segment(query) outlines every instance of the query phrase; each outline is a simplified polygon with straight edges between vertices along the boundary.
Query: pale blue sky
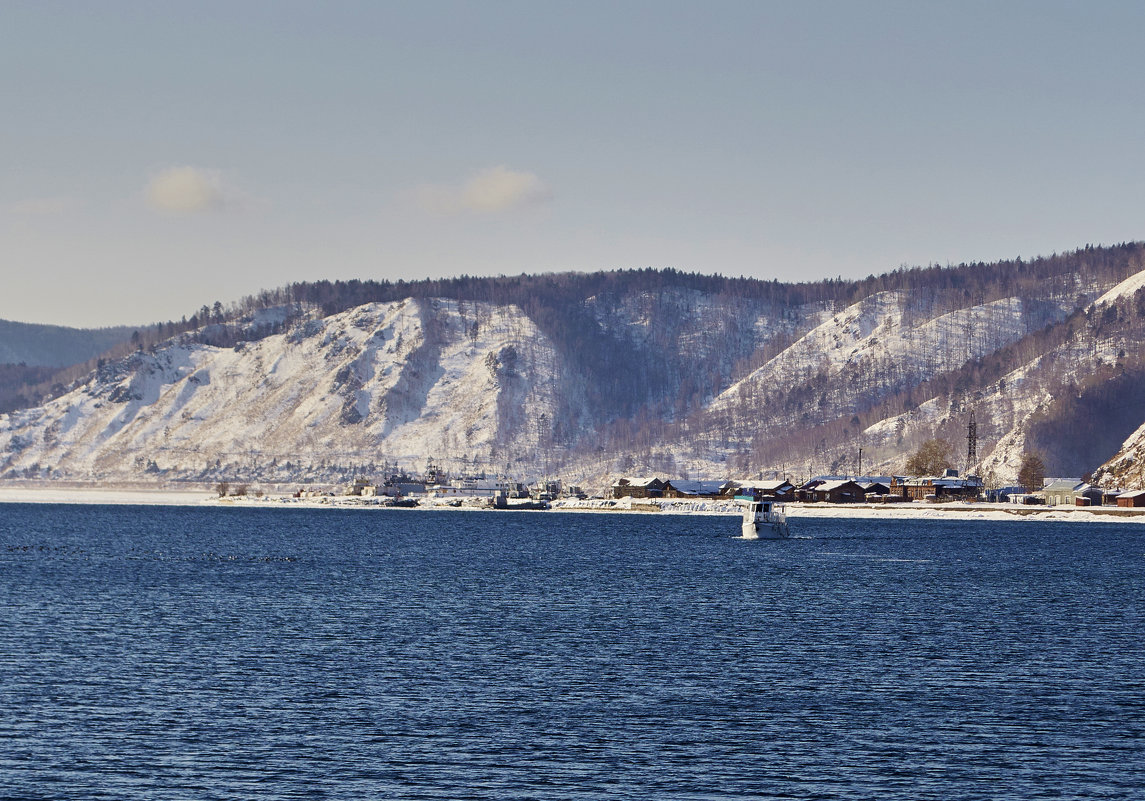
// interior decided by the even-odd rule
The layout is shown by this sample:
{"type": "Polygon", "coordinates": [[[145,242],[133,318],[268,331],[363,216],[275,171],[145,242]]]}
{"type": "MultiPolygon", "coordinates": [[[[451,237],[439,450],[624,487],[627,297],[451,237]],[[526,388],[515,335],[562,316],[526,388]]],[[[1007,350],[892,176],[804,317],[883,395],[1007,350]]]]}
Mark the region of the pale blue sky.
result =
{"type": "Polygon", "coordinates": [[[1145,4],[1082,2],[757,2],[61,3],[38,1],[0,3],[0,266],[0,318],[74,325],[132,324],[187,315],[199,306],[299,280],[444,276],[652,266],[784,280],[866,276],[900,266],[1027,256],[1145,237],[1145,4]]]}

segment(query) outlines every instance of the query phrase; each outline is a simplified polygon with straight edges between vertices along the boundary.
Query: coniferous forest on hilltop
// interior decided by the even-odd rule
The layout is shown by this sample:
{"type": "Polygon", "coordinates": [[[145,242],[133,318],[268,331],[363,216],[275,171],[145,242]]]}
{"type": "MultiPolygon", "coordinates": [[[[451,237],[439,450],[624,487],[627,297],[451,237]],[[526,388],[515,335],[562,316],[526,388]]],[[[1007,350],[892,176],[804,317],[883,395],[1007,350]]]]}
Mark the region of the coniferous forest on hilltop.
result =
{"type": "MultiPolygon", "coordinates": [[[[1145,295],[1130,278],[1145,270],[1145,243],[1127,243],[1026,260],[906,268],[856,281],[832,280],[796,284],[651,269],[415,281],[324,281],[291,284],[228,304],[215,300],[182,320],[118,331],[104,353],[69,364],[0,364],[0,465],[0,477],[130,478],[144,470],[175,480],[248,479],[278,481],[333,477],[377,464],[448,457],[521,476],[563,473],[591,478],[630,472],[655,472],[680,477],[854,472],[860,447],[866,472],[896,472],[919,443],[940,437],[963,449],[969,412],[977,416],[979,448],[972,469],[998,482],[1012,481],[1023,453],[1039,453],[1052,475],[1083,475],[1109,460],[1145,418],[1145,295]],[[241,398],[245,412],[240,426],[229,403],[241,398]],[[276,434],[244,443],[259,426],[276,434]]],[[[0,331],[14,341],[18,323],[0,331]]]]}

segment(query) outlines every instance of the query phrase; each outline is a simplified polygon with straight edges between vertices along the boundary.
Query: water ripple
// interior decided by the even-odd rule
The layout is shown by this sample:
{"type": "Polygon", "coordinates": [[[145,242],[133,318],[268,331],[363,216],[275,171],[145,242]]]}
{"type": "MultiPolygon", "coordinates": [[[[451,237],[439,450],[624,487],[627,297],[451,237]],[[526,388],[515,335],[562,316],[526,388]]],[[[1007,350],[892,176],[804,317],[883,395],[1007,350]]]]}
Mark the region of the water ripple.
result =
{"type": "Polygon", "coordinates": [[[1084,526],[957,522],[801,521],[803,540],[743,545],[728,522],[713,518],[415,513],[6,506],[0,509],[0,741],[0,796],[27,798],[501,799],[678,798],[1140,798],[1145,787],[1145,620],[1140,534],[1131,527],[1103,526],[1098,539],[1084,526]]]}

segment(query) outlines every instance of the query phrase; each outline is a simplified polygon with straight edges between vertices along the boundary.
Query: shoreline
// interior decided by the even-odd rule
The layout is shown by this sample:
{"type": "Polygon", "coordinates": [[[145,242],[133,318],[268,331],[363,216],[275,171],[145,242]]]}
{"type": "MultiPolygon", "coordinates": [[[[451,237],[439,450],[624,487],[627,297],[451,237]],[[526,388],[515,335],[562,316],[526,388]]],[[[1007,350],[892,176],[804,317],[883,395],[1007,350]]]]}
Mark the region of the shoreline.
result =
{"type": "Polygon", "coordinates": [[[98,505],[196,506],[210,501],[217,496],[214,492],[204,489],[184,489],[101,486],[19,486],[0,484],[0,503],[98,505]]]}
{"type": "MultiPolygon", "coordinates": [[[[367,509],[394,510],[381,504],[380,499],[346,496],[300,499],[279,495],[218,497],[214,491],[206,489],[177,489],[161,487],[72,485],[60,486],[0,484],[0,503],[97,505],[202,506],[241,508],[367,509]]],[[[830,504],[793,502],[785,505],[788,518],[934,519],[994,521],[1145,523],[1145,510],[1113,507],[1025,506],[1013,504],[965,503],[830,504]]],[[[738,516],[742,507],[733,501],[721,500],[654,499],[584,500],[555,500],[550,512],[574,514],[646,514],[718,516],[738,516]]],[[[517,511],[489,509],[474,505],[454,507],[444,503],[428,503],[415,508],[422,510],[457,511],[517,511]]]]}

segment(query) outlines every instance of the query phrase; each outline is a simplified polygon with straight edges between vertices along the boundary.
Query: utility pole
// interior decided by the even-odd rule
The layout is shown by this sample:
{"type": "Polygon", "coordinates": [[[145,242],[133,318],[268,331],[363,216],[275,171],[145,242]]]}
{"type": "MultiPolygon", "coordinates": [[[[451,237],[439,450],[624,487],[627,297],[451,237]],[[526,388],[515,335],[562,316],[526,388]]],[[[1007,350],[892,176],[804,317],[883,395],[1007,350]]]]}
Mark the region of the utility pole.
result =
{"type": "Polygon", "coordinates": [[[861,478],[863,474],[862,471],[862,449],[863,448],[859,447],[858,452],[858,473],[857,477],[861,478]]]}

